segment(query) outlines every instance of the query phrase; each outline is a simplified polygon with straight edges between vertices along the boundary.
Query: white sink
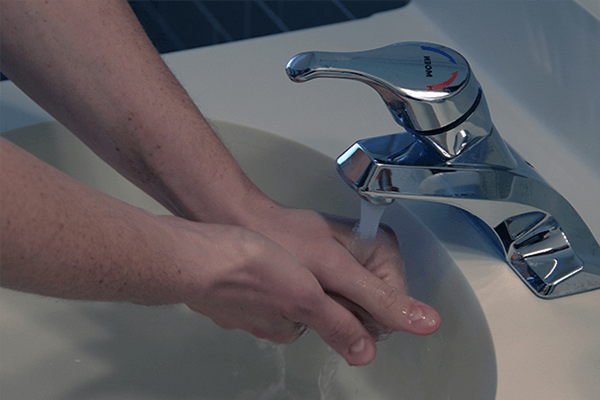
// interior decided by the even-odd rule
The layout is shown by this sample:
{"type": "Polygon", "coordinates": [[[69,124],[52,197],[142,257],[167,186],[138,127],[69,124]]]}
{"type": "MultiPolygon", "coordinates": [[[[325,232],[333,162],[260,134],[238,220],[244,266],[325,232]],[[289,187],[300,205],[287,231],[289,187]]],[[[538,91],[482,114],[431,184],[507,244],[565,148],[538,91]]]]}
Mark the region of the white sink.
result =
{"type": "MultiPolygon", "coordinates": [[[[349,367],[312,332],[293,344],[274,346],[258,340],[245,332],[221,330],[206,317],[190,312],[185,306],[149,307],[121,304],[59,300],[2,289],[0,297],[2,399],[147,399],[370,399],[461,399],[485,400],[495,398],[497,375],[494,348],[487,322],[477,299],[460,270],[434,236],[397,202],[387,210],[383,220],[396,231],[405,259],[410,290],[415,297],[432,305],[440,312],[443,322],[438,332],[424,338],[397,332],[378,346],[378,357],[369,367],[349,367]]],[[[359,199],[338,177],[332,159],[298,143],[266,132],[218,121],[214,127],[248,175],[269,195],[285,204],[358,218],[359,199]]],[[[52,121],[8,132],[3,135],[73,177],[118,198],[156,213],[167,213],[162,207],[116,173],[59,124],[52,121]]]]}
{"type": "MultiPolygon", "coordinates": [[[[404,8],[357,21],[165,55],[165,59],[205,115],[212,118],[275,133],[335,157],[357,140],[399,131],[376,92],[355,82],[290,83],[283,69],[291,56],[304,51],[360,51],[403,41],[427,41],[446,45],[466,56],[486,94],[492,118],[502,137],[541,173],[574,206],[600,241],[600,166],[596,152],[600,145],[598,129],[600,79],[589,67],[600,64],[600,10],[595,0],[567,0],[550,2],[413,0],[404,8]]],[[[392,392],[397,399],[431,395],[435,399],[490,398],[496,389],[496,400],[527,400],[548,399],[597,400],[600,389],[600,290],[549,301],[536,298],[502,259],[455,209],[418,203],[404,203],[409,213],[398,206],[383,218],[394,226],[391,215],[411,221],[413,214],[444,244],[441,249],[419,223],[421,244],[436,251],[411,254],[410,237],[403,237],[406,257],[430,256],[413,264],[422,266],[408,271],[417,295],[427,301],[432,293],[420,293],[418,270],[429,283],[452,278],[460,290],[448,295],[454,302],[440,305],[437,299],[431,299],[444,316],[441,331],[430,337],[405,339],[400,333],[382,344],[374,367],[340,370],[331,381],[334,388],[344,384],[368,399],[378,399],[373,391],[392,392]],[[473,333],[488,332],[472,292],[480,303],[493,340],[493,352],[488,333],[483,338],[468,336],[466,324],[472,324],[473,333]],[[407,392],[420,390],[422,381],[408,370],[412,365],[432,376],[421,395],[407,392]],[[473,315],[455,311],[464,306],[455,296],[463,296],[473,315]],[[432,354],[442,340],[446,354],[432,354]],[[480,353],[468,349],[470,345],[482,349],[480,353]],[[462,352],[453,345],[462,341],[462,352]]],[[[41,299],[3,291],[0,353],[3,398],[51,398],[50,392],[63,399],[76,398],[87,390],[88,398],[101,398],[111,386],[130,391],[120,397],[130,399],[137,388],[145,399],[220,398],[210,389],[249,381],[247,398],[287,398],[278,391],[280,376],[274,371],[279,360],[276,348],[258,352],[255,340],[246,336],[217,336],[229,345],[204,354],[198,348],[214,338],[215,326],[179,307],[151,310],[126,305],[80,304],[41,299]],[[251,353],[272,369],[260,380],[252,378],[245,355],[251,353]],[[34,309],[26,319],[18,307],[34,309]],[[212,360],[223,361],[224,369],[216,369],[212,360]],[[11,325],[6,324],[6,314],[12,315],[11,325]]],[[[310,387],[319,400],[314,384],[319,369],[329,360],[323,350],[301,355],[296,349],[322,349],[319,339],[313,333],[285,349],[287,393],[310,387]],[[313,357],[315,367],[309,374],[298,357],[313,357]],[[311,374],[308,385],[292,379],[311,374]]],[[[1,82],[2,131],[51,119],[9,82],[1,82]]],[[[312,207],[356,216],[356,198],[344,195],[345,202],[325,197],[346,188],[327,189],[329,184],[341,185],[331,166],[315,183],[312,207]]],[[[134,195],[113,176],[105,182],[134,198],[136,203],[159,213],[162,209],[142,195],[134,195]]],[[[279,191],[294,205],[296,193],[279,191]]],[[[88,175],[101,190],[105,181],[88,175]]],[[[83,155],[66,150],[72,160],[83,155]]],[[[438,293],[448,289],[442,281],[438,293]]]]}

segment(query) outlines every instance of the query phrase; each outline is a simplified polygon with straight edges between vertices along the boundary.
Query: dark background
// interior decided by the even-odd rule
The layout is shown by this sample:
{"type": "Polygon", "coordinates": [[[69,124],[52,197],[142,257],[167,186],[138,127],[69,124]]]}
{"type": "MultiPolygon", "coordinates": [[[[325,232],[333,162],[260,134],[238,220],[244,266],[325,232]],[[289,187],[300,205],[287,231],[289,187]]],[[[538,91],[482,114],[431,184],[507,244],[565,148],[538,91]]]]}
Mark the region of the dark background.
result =
{"type": "Polygon", "coordinates": [[[338,0],[320,1],[277,1],[249,0],[247,1],[130,1],[131,6],[154,44],[160,53],[175,51],[284,32],[367,17],[375,13],[404,6],[409,1],[342,1],[338,0]]]}
{"type": "Polygon", "coordinates": [[[407,4],[410,0],[388,1],[343,1],[339,0],[317,1],[273,1],[257,0],[235,1],[139,1],[133,0],[129,3],[155,46],[161,54],[176,51],[296,30],[368,17],[375,13],[401,7],[407,4]]]}

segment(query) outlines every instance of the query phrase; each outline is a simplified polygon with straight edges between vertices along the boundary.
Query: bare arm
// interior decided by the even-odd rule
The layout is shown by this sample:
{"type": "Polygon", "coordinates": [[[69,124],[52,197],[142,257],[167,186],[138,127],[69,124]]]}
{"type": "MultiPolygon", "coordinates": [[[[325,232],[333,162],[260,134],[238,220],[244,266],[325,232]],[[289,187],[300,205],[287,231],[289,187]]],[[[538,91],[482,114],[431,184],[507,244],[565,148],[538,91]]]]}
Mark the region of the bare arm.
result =
{"type": "Polygon", "coordinates": [[[106,195],[76,181],[0,137],[0,249],[2,287],[55,297],[83,300],[131,302],[146,305],[160,305],[182,303],[208,316],[223,328],[241,328],[257,336],[279,342],[288,342],[297,338],[297,323],[304,323],[314,328],[352,364],[365,364],[364,354],[354,354],[329,331],[331,322],[360,333],[363,329],[353,315],[326,295],[312,274],[300,265],[290,253],[265,237],[248,229],[227,225],[198,223],[171,216],[158,217],[106,195]]]}
{"type": "Polygon", "coordinates": [[[171,268],[168,240],[157,241],[155,235],[164,230],[155,216],[97,191],[70,178],[4,139],[0,139],[0,185],[2,286],[43,295],[74,299],[128,301],[149,304],[180,303],[174,280],[176,276],[171,268]],[[159,283],[157,270],[163,275],[164,281],[159,283]],[[162,293],[155,298],[151,298],[150,293],[162,293]]]}
{"type": "Polygon", "coordinates": [[[261,194],[244,175],[196,107],[155,50],[128,5],[120,1],[56,1],[22,0],[2,3],[2,71],[29,96],[45,108],[113,167],[158,200],[175,214],[208,222],[239,222],[242,216],[250,213],[245,209],[258,202],[261,207],[269,207],[270,200],[261,194]]]}
{"type": "MultiPolygon", "coordinates": [[[[108,163],[180,217],[211,224],[200,224],[178,219],[153,219],[179,239],[157,245],[164,260],[188,260],[175,265],[187,264],[187,287],[195,286],[195,295],[178,300],[209,316],[224,327],[245,329],[260,336],[282,341],[285,332],[296,322],[305,322],[352,364],[368,364],[375,355],[375,342],[355,317],[324,294],[323,290],[357,303],[384,325],[418,334],[432,334],[439,325],[439,316],[429,307],[407,296],[401,272],[398,249],[389,237],[380,239],[378,246],[359,258],[353,252],[352,226],[336,222],[310,211],[288,209],[272,202],[247,179],[150,43],[125,1],[64,1],[48,2],[23,0],[2,2],[1,38],[2,42],[1,68],[16,84],[79,137],[108,163]],[[249,300],[243,293],[260,293],[255,313],[236,315],[234,306],[249,300]],[[230,246],[242,246],[241,256],[229,261],[225,255],[230,246]],[[242,289],[223,293],[216,289],[233,280],[242,289]],[[198,258],[202,249],[208,250],[205,263],[188,262],[198,258]],[[207,233],[227,238],[216,242],[204,241],[207,233]],[[282,270],[286,276],[303,277],[298,280],[285,279],[282,270]]],[[[127,263],[136,272],[144,261],[142,253],[126,254],[115,248],[116,272],[127,263]]],[[[170,267],[156,265],[156,276],[163,276],[165,288],[156,278],[157,292],[165,291],[165,300],[171,296],[170,267]]],[[[144,232],[151,218],[138,219],[138,211],[126,216],[137,233],[144,232]]],[[[26,249],[17,247],[7,257],[17,260],[26,249]]],[[[84,246],[84,236],[74,237],[74,245],[84,246]]],[[[119,227],[108,224],[103,232],[107,235],[119,227]]],[[[117,300],[114,290],[101,295],[117,300]]],[[[25,269],[15,271],[27,280],[25,269]]],[[[14,210],[8,217],[19,217],[19,210],[14,210]]],[[[37,286],[27,290],[47,293],[37,286]]],[[[149,305],[150,298],[136,300],[149,305]]],[[[30,279],[39,271],[30,270],[30,279]]],[[[127,240],[145,238],[140,235],[127,240]]]]}

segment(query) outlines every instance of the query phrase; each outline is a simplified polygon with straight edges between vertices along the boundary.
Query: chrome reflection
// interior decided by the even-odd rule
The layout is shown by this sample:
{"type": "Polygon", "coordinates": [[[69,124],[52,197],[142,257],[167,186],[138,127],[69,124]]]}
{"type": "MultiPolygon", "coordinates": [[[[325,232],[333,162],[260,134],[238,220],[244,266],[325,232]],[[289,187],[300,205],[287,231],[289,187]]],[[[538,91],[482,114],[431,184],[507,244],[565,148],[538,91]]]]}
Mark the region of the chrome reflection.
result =
{"type": "Polygon", "coordinates": [[[361,197],[375,204],[390,204],[396,199],[414,199],[448,204],[463,209],[487,224],[490,236],[505,256],[507,261],[536,295],[545,298],[559,297],[600,288],[600,247],[586,224],[565,198],[557,192],[513,149],[509,147],[499,135],[491,120],[484,94],[467,61],[457,52],[441,45],[411,42],[396,44],[373,50],[351,53],[310,52],[297,55],[288,62],[286,70],[290,79],[298,83],[321,77],[352,79],[367,84],[378,92],[397,123],[405,128],[406,132],[357,141],[337,159],[337,168],[341,176],[361,197]]]}

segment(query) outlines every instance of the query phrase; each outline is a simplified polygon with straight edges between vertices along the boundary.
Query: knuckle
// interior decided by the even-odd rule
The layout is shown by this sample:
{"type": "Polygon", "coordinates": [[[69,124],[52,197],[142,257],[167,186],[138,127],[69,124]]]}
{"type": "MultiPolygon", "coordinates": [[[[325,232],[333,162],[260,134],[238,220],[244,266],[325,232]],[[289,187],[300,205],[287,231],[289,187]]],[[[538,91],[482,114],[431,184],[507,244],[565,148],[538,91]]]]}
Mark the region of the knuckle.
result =
{"type": "Polygon", "coordinates": [[[348,319],[339,319],[328,328],[327,333],[331,344],[338,344],[351,342],[351,340],[355,335],[355,330],[353,324],[352,325],[348,319]]]}
{"type": "Polygon", "coordinates": [[[264,255],[265,251],[264,241],[254,233],[247,230],[241,229],[237,232],[237,240],[234,240],[232,245],[235,249],[236,253],[249,263],[262,259],[264,255]]]}
{"type": "Polygon", "coordinates": [[[401,299],[400,292],[394,288],[386,284],[381,284],[377,291],[377,302],[379,306],[386,310],[389,310],[401,303],[401,299]]]}
{"type": "Polygon", "coordinates": [[[313,320],[318,317],[318,309],[321,304],[320,295],[314,295],[308,291],[297,294],[296,299],[294,303],[293,308],[289,314],[291,319],[295,321],[308,322],[313,320]]]}

